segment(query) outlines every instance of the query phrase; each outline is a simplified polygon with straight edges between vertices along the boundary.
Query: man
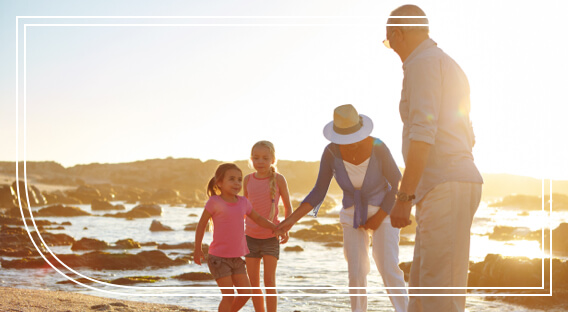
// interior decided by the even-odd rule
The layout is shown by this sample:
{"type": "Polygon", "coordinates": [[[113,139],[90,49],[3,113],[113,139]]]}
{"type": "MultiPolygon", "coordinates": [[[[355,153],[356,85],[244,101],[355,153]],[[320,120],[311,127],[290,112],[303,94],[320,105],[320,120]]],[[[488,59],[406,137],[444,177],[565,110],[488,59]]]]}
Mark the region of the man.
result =
{"type": "Polygon", "coordinates": [[[430,287],[434,289],[410,289],[409,311],[465,311],[465,289],[435,289],[441,287],[467,287],[467,281],[471,222],[480,202],[482,178],[473,161],[472,151],[474,136],[469,116],[470,108],[470,93],[468,79],[457,63],[441,50],[429,36],[428,20],[424,12],[416,5],[404,5],[394,10],[387,22],[385,44],[399,55],[403,64],[404,77],[399,109],[403,123],[403,154],[406,165],[395,204],[390,216],[392,225],[399,228],[409,225],[412,205],[416,203],[416,215],[417,225],[414,256],[409,283],[409,287],[430,287]],[[411,296],[419,294],[458,294],[458,296],[411,296]],[[410,16],[402,19],[396,16],[410,16]]]}

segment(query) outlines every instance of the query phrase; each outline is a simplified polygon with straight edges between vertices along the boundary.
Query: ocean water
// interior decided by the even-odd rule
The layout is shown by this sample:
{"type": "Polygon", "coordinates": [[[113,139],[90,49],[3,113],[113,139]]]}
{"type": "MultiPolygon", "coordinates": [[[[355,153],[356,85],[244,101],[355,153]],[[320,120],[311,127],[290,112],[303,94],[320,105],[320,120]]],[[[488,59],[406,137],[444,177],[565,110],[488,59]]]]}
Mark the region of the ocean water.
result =
{"type": "MultiPolygon", "coordinates": [[[[189,272],[208,272],[207,265],[189,264],[158,269],[120,271],[108,270],[97,271],[84,268],[57,271],[47,265],[41,269],[0,269],[0,286],[20,287],[71,291],[100,296],[129,300],[154,302],[179,305],[209,311],[215,311],[220,300],[220,293],[214,281],[181,281],[170,277],[189,272]],[[106,280],[129,276],[157,276],[169,278],[159,282],[129,286],[108,285],[97,283],[82,285],[56,283],[67,279],[63,274],[76,278],[81,276],[106,280]]],[[[283,245],[277,271],[277,281],[279,296],[279,310],[284,311],[350,311],[347,284],[347,268],[342,248],[326,247],[321,244],[291,238],[287,244],[283,245]],[[300,246],[305,250],[301,252],[283,252],[285,246],[300,246]]],[[[101,217],[105,212],[91,211],[90,205],[78,205],[82,209],[100,217],[59,217],[35,218],[59,222],[69,221],[73,224],[62,230],[49,230],[54,233],[66,233],[78,240],[84,237],[93,238],[112,243],[120,239],[131,238],[141,243],[148,242],[175,244],[194,241],[195,232],[184,231],[185,225],[198,222],[202,208],[188,208],[163,205],[163,216],[146,219],[128,220],[117,218],[101,217]],[[150,232],[149,227],[154,218],[173,228],[172,232],[150,232]]],[[[568,220],[568,212],[531,211],[527,216],[514,209],[501,209],[488,207],[486,203],[481,203],[472,227],[471,261],[482,261],[489,252],[509,256],[526,256],[532,258],[547,256],[542,253],[538,241],[516,241],[502,242],[489,240],[486,234],[492,232],[494,226],[523,226],[532,231],[547,227],[555,228],[559,224],[568,220]]],[[[369,311],[393,311],[376,268],[372,267],[368,279],[368,301],[369,311]]],[[[500,302],[484,300],[484,294],[472,295],[467,297],[467,310],[472,311],[534,311],[529,309],[500,302]]],[[[400,262],[412,261],[413,246],[400,246],[400,262]]],[[[316,219],[323,224],[338,223],[338,216],[321,216],[316,219]]],[[[187,255],[190,250],[163,250],[171,258],[187,255]]],[[[49,248],[56,254],[72,252],[69,246],[49,248]]],[[[250,300],[242,311],[254,311],[250,300]]],[[[206,231],[204,242],[209,243],[213,237],[206,231]]],[[[293,231],[309,226],[296,224],[293,231]]],[[[127,211],[136,205],[125,204],[127,211]]],[[[142,250],[151,250],[157,247],[143,247],[142,250]]],[[[314,218],[306,215],[301,221],[314,218]]],[[[129,251],[139,253],[141,249],[129,251]]],[[[32,231],[33,225],[27,224],[32,231]]]]}

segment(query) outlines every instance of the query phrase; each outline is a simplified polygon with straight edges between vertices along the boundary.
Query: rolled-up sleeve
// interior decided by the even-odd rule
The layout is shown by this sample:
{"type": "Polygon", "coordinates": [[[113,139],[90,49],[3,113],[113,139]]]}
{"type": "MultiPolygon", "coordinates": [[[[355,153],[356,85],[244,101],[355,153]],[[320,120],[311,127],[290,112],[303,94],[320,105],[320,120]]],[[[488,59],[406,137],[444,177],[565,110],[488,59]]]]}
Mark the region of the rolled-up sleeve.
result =
{"type": "Polygon", "coordinates": [[[382,164],[382,171],[383,175],[387,180],[390,185],[390,189],[385,196],[381,204],[380,208],[389,215],[394,205],[395,200],[399,182],[402,176],[401,173],[388,148],[384,143],[379,148],[378,158],[379,158],[382,164]]]}
{"type": "Polygon", "coordinates": [[[326,195],[329,188],[330,183],[333,176],[333,162],[334,160],[333,155],[329,149],[329,146],[327,146],[323,153],[320,163],[319,173],[314,187],[311,191],[306,197],[303,201],[303,203],[309,203],[313,208],[314,215],[318,216],[317,215],[318,210],[326,195]]]}
{"type": "Polygon", "coordinates": [[[437,122],[442,101],[442,87],[441,64],[438,62],[420,60],[412,63],[407,66],[405,76],[408,80],[407,83],[409,98],[409,108],[408,121],[410,126],[409,131],[409,140],[420,141],[430,144],[434,144],[437,130],[437,122]]]}

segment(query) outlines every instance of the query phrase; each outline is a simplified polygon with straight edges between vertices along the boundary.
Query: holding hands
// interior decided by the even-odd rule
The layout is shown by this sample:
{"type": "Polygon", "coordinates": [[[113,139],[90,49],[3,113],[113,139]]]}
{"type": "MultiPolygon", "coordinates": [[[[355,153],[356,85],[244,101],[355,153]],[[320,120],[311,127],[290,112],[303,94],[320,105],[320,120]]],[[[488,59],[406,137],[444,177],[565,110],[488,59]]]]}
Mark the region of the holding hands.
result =
{"type": "Polygon", "coordinates": [[[289,240],[289,236],[288,232],[285,232],[281,234],[276,234],[279,238],[279,242],[280,244],[284,244],[289,240]]]}
{"type": "Polygon", "coordinates": [[[396,228],[402,228],[407,226],[411,224],[410,215],[413,203],[410,201],[402,201],[396,200],[393,208],[390,215],[391,225],[396,228]]]}
{"type": "MultiPolygon", "coordinates": [[[[287,218],[284,220],[276,226],[276,230],[275,228],[274,233],[278,236],[284,236],[288,237],[288,233],[289,231],[292,227],[294,223],[289,219],[291,218],[287,218]]],[[[286,241],[288,240],[287,238],[286,241]]]]}

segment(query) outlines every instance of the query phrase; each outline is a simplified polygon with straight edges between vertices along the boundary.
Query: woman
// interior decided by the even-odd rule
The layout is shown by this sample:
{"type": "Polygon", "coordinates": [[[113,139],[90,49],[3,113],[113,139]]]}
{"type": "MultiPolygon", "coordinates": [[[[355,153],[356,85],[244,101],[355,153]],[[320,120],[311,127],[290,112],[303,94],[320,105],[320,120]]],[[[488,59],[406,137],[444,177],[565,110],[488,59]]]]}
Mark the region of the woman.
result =
{"type": "MultiPolygon", "coordinates": [[[[369,136],[373,128],[373,124],[370,118],[364,115],[359,115],[353,105],[347,104],[335,108],[333,121],[324,127],[324,135],[331,143],[325,149],[321,160],[319,174],[314,188],[295,211],[278,226],[277,232],[287,231],[302,217],[313,209],[316,216],[333,176],[343,191],[342,209],[339,216],[343,229],[344,254],[348,263],[349,287],[366,287],[370,266],[368,253],[371,235],[373,242],[373,257],[386,287],[405,287],[403,273],[398,266],[398,257],[399,229],[391,226],[389,214],[393,206],[401,174],[386,145],[379,139],[369,136]]],[[[367,311],[367,296],[351,296],[351,311],[367,311]]],[[[402,295],[389,297],[396,311],[407,311],[408,297],[402,295]]],[[[406,294],[406,289],[387,289],[388,294],[406,294]]],[[[366,294],[366,289],[350,289],[350,294],[366,294]]]]}

